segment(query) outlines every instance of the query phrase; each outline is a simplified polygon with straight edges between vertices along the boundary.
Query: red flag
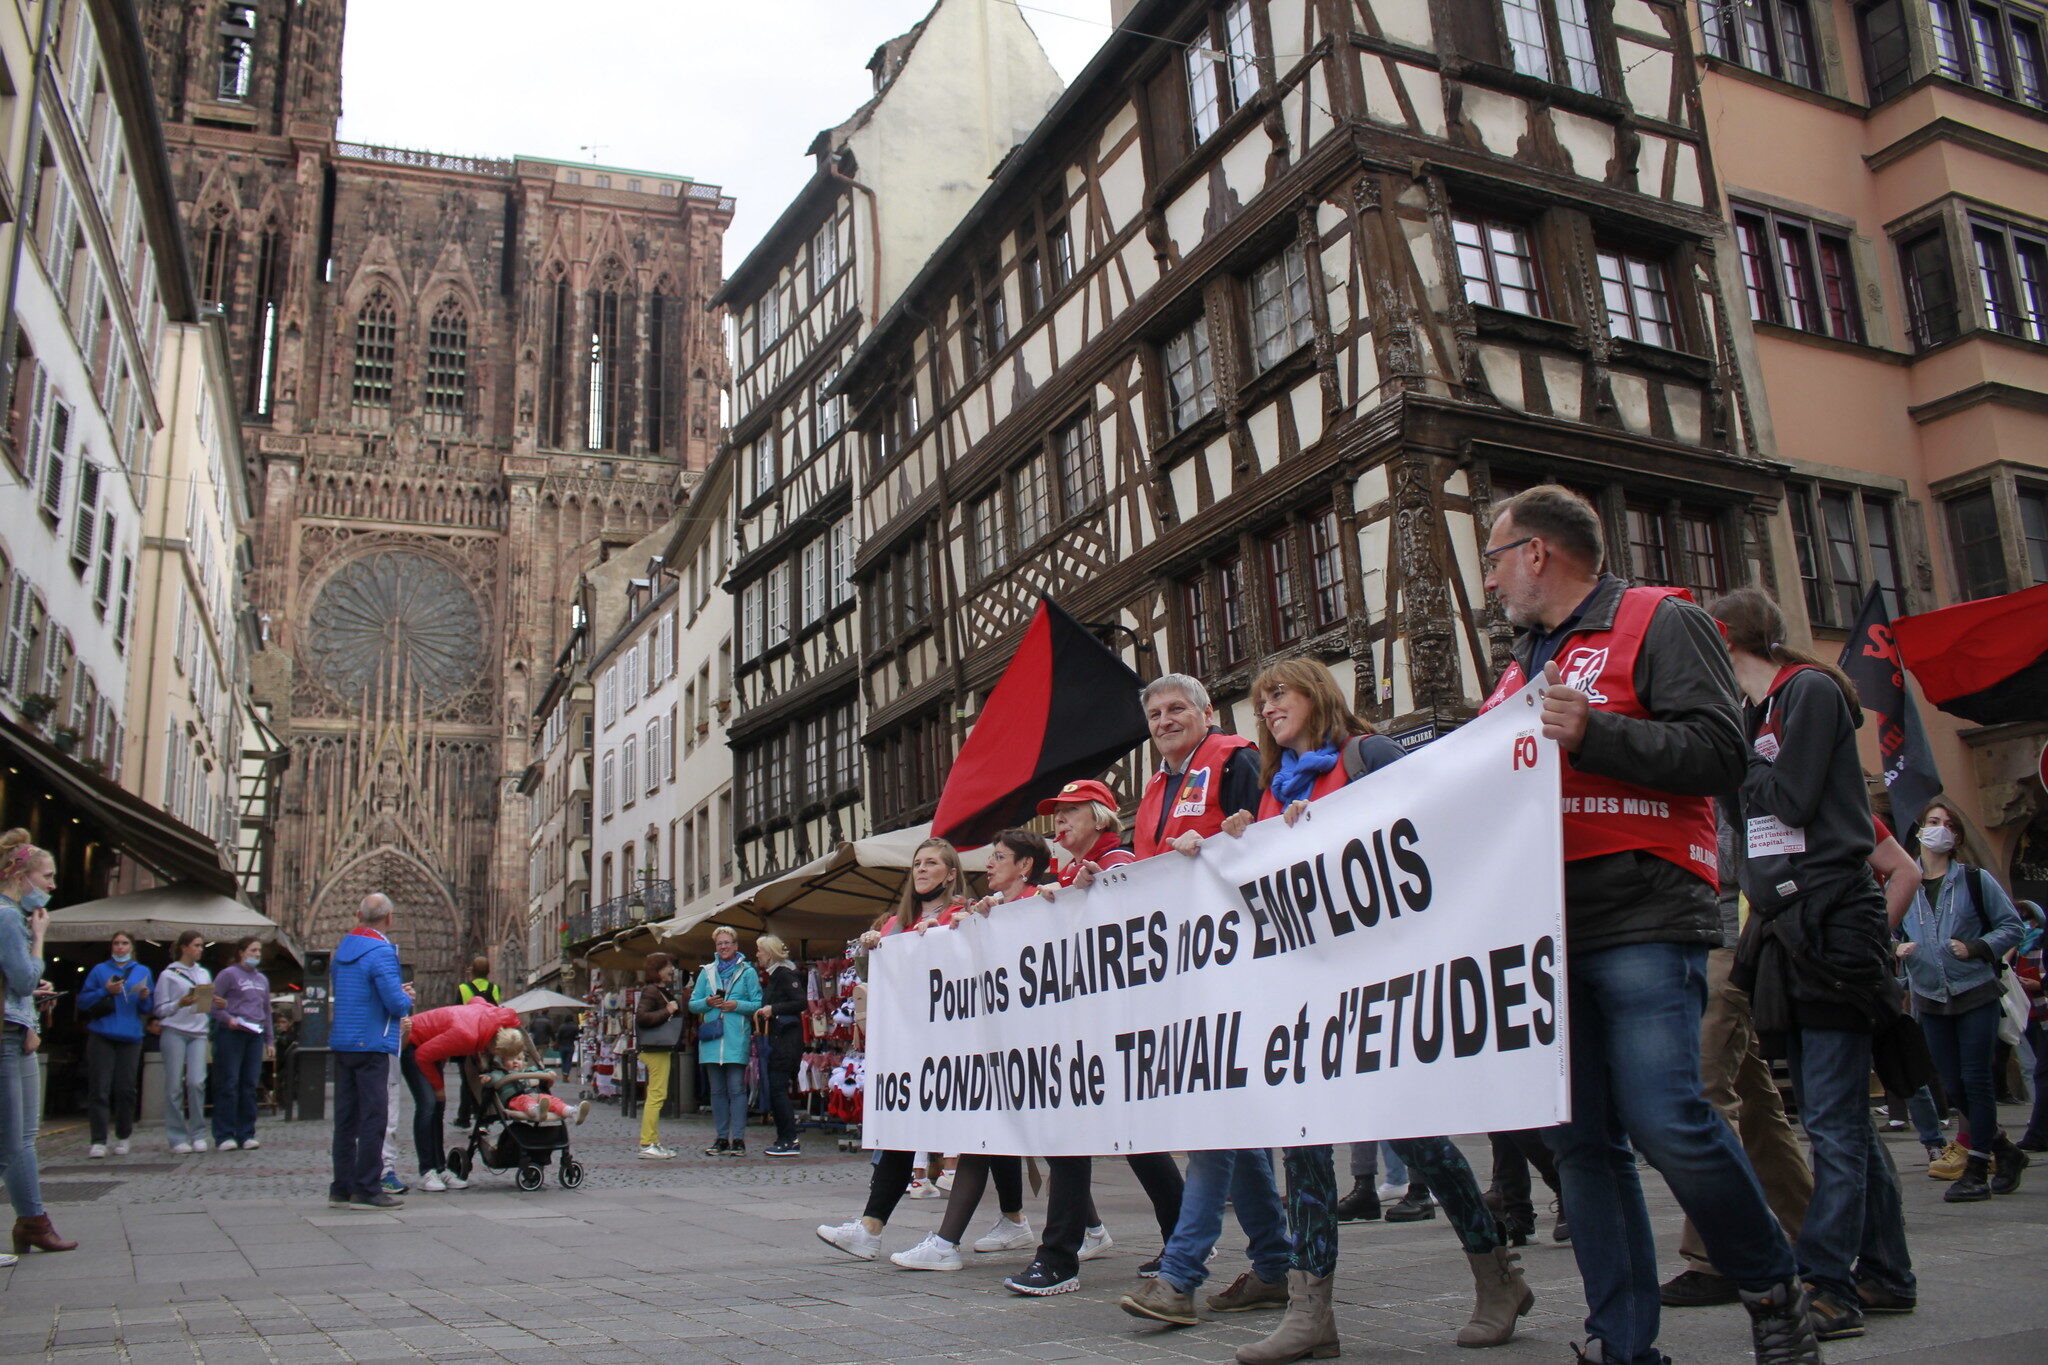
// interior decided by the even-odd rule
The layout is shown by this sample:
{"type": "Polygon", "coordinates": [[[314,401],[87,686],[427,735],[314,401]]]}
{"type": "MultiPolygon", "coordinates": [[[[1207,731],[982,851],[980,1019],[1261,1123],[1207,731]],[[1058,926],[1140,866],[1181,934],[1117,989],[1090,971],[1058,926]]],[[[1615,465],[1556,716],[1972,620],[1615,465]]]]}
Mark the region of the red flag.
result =
{"type": "Polygon", "coordinates": [[[1076,619],[1043,596],[1017,652],[984,707],[949,774],[934,815],[933,834],[963,847],[979,847],[1003,829],[1029,819],[1037,801],[1077,778],[1097,776],[1147,738],[1148,730],[1138,696],[1144,681],[1076,619]]]}
{"type": "Polygon", "coordinates": [[[1905,680],[1882,590],[1873,582],[1837,664],[1854,683],[1865,714],[1875,719],[1882,778],[1889,794],[1895,823],[1902,831],[1916,824],[1928,803],[1941,791],[1941,778],[1905,680]]]}
{"type": "Polygon", "coordinates": [[[1919,681],[1926,698],[1941,710],[1982,725],[2048,718],[2048,583],[2023,590],[1900,619],[1893,624],[1896,641],[1905,663],[1919,681]]]}

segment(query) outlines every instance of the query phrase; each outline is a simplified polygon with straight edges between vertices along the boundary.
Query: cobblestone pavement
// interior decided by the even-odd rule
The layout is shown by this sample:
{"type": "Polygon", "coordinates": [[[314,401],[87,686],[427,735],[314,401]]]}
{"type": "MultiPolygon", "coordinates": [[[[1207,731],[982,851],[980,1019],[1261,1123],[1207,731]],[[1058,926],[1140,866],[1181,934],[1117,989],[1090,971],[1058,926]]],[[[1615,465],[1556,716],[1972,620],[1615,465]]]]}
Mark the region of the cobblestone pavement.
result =
{"type": "MultiPolygon", "coordinates": [[[[1150,1328],[1116,1309],[1138,1263],[1159,1249],[1137,1188],[1120,1162],[1098,1162],[1098,1199],[1119,1246],[1084,1268],[1082,1292],[1045,1301],[1014,1298],[998,1282],[1025,1265],[1029,1253],[975,1256],[961,1274],[912,1273],[843,1258],[815,1239],[812,1227],[859,1213],[868,1163],[815,1136],[801,1160],[770,1162],[756,1154],[741,1162],[698,1158],[704,1123],[667,1124],[670,1145],[693,1155],[667,1164],[634,1160],[630,1124],[603,1108],[573,1138],[590,1175],[583,1189],[518,1193],[507,1174],[482,1172],[468,1191],[413,1195],[402,1212],[361,1213],[325,1207],[325,1124],[267,1124],[259,1151],[176,1158],[160,1148],[160,1129],[143,1128],[131,1157],[89,1163],[77,1128],[44,1135],[45,1189],[59,1230],[83,1243],[75,1254],[30,1256],[0,1279],[0,1360],[138,1361],[154,1365],[347,1361],[804,1362],[1230,1361],[1233,1348],[1270,1330],[1272,1314],[1248,1314],[1184,1329],[1150,1328]]],[[[2048,1166],[2015,1195],[1982,1205],[1946,1206],[1916,1144],[1896,1141],[1923,1296],[1916,1316],[1874,1320],[1868,1337],[1829,1346],[1829,1359],[1990,1364],[2048,1361],[2048,1166]]],[[[1538,1305],[1514,1343],[1480,1357],[1451,1345],[1471,1303],[1468,1272],[1440,1218],[1408,1225],[1346,1226],[1336,1292],[1347,1360],[1568,1360],[1584,1308],[1570,1251],[1544,1240],[1523,1253],[1538,1305]]],[[[1663,1345],[1679,1361],[1747,1360],[1746,1320],[1738,1307],[1666,1312],[1663,1345]]],[[[937,1225],[942,1201],[905,1201],[884,1242],[893,1251],[937,1225]]],[[[1677,1212],[1660,1182],[1647,1175],[1667,1275],[1676,1271],[1677,1212]]],[[[1233,1226],[1212,1269],[1222,1283],[1244,1267],[1233,1226]]],[[[1483,1141],[1465,1144],[1484,1171],[1483,1141]]]]}

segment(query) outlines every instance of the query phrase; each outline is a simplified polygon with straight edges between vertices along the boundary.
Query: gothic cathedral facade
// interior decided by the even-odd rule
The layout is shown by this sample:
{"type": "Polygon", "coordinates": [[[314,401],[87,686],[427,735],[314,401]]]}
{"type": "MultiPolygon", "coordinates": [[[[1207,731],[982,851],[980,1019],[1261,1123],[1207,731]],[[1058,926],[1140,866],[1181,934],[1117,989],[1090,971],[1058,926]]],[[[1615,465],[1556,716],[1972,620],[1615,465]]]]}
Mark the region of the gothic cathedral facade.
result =
{"type": "Polygon", "coordinates": [[[256,700],[292,753],[277,820],[270,912],[309,945],[327,944],[352,925],[362,895],[383,890],[400,905],[399,940],[424,1003],[445,1003],[468,954],[523,943],[526,823],[517,784],[532,714],[581,571],[664,522],[716,448],[725,363],[711,297],[733,200],[686,177],[526,158],[495,160],[359,145],[338,140],[344,0],[195,4],[158,0],[142,18],[199,291],[228,321],[258,517],[250,588],[264,639],[254,667],[256,700]]]}

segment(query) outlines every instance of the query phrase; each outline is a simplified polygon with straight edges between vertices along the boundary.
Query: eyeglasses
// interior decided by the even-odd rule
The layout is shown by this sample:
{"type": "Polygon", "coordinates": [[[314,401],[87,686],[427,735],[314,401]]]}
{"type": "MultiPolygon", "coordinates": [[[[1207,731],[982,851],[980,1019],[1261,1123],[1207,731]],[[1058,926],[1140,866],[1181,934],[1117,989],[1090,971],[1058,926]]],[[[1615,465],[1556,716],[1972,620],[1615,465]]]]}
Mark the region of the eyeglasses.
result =
{"type": "Polygon", "coordinates": [[[1482,551],[1480,557],[1484,563],[1490,566],[1496,562],[1498,557],[1509,551],[1536,541],[1540,537],[1532,535],[1508,543],[1498,547],[1482,551]]]}

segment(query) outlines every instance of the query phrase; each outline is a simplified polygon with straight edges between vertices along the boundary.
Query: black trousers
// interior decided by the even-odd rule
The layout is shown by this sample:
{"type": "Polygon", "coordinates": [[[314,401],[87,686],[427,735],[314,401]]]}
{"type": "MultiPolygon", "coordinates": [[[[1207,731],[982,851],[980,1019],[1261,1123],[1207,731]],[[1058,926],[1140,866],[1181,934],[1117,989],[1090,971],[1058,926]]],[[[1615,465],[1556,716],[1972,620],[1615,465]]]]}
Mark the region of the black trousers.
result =
{"type": "Polygon", "coordinates": [[[914,1161],[910,1151],[881,1151],[872,1169],[869,1196],[862,1215],[886,1224],[906,1191],[914,1161]]]}
{"type": "Polygon", "coordinates": [[[964,1154],[957,1159],[948,1204],[939,1229],[939,1236],[957,1245],[961,1243],[992,1177],[996,1186],[1000,1212],[1019,1213],[1022,1209],[1022,1159],[1017,1156],[964,1154]]]}
{"type": "Polygon", "coordinates": [[[382,1145],[387,1116],[387,1085],[391,1064],[391,1055],[380,1052],[343,1052],[331,1053],[334,1067],[334,1122],[333,1126],[331,1196],[355,1199],[370,1199],[378,1193],[382,1166],[382,1145]]]}
{"type": "Polygon", "coordinates": [[[1530,1129],[1489,1133],[1493,1158],[1492,1184],[1499,1190],[1504,1213],[1510,1218],[1531,1218],[1533,1213],[1531,1170],[1532,1165],[1553,1194],[1561,1192],[1553,1154],[1539,1129],[1530,1129]]]}
{"type": "MultiPolygon", "coordinates": [[[[1049,1171],[1049,1189],[1045,1231],[1035,1258],[1048,1270],[1063,1277],[1078,1273],[1078,1252],[1087,1228],[1098,1222],[1091,1193],[1093,1157],[1051,1157],[1045,1158],[1049,1171]]],[[[1163,1242],[1171,1237],[1178,1222],[1184,1179],[1169,1153],[1130,1154],[1126,1159],[1152,1204],[1163,1242]]]]}
{"type": "Polygon", "coordinates": [[[89,1032],[87,1041],[88,1089],[88,1114],[91,1144],[105,1145],[111,1124],[114,1137],[125,1141],[131,1136],[137,1109],[138,1078],[143,1048],[142,1040],[110,1039],[96,1032],[89,1032]]]}

